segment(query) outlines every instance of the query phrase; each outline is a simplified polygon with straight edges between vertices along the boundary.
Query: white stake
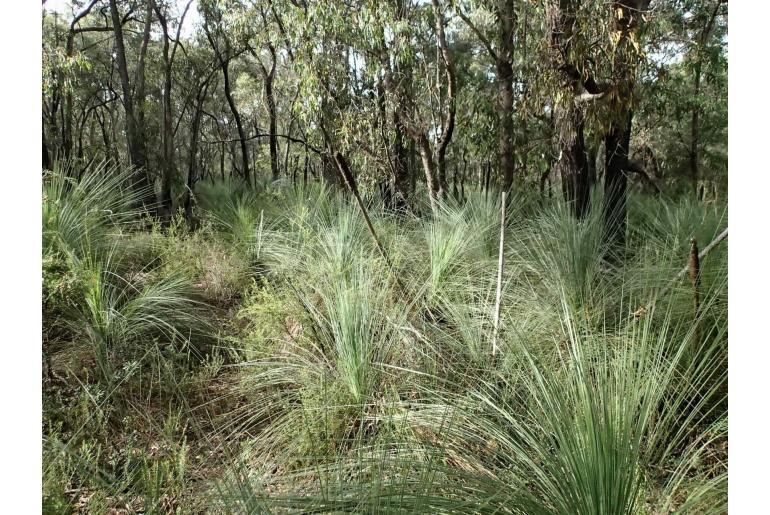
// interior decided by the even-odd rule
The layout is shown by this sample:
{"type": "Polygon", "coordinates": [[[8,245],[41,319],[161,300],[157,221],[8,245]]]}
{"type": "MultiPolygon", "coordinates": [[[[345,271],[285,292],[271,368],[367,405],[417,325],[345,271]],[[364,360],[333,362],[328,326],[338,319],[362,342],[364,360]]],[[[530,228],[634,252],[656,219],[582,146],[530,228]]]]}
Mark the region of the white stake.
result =
{"type": "Polygon", "coordinates": [[[506,192],[503,190],[501,204],[501,217],[500,240],[498,266],[497,286],[496,293],[496,299],[493,323],[492,352],[493,357],[497,352],[497,340],[499,324],[502,288],[502,278],[504,266],[504,244],[505,224],[506,192]]]}

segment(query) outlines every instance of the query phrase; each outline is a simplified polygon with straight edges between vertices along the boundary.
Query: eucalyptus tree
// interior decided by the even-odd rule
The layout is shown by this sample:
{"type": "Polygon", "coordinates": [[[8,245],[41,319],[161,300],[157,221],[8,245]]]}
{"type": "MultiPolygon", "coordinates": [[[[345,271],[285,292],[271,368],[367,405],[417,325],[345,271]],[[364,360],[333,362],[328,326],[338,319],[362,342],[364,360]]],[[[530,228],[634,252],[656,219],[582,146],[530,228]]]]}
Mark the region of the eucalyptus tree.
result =
{"type": "Polygon", "coordinates": [[[587,76],[586,69],[588,38],[585,28],[578,25],[579,2],[563,0],[553,0],[548,5],[549,10],[548,15],[553,66],[558,72],[558,80],[562,81],[563,87],[555,96],[553,109],[555,126],[554,153],[558,156],[555,166],[561,178],[565,200],[570,204],[573,214],[578,218],[584,217],[588,208],[590,191],[589,172],[585,140],[585,110],[581,95],[585,91],[589,95],[600,94],[595,81],[591,76],[585,82],[583,78],[587,76]]]}
{"type": "Polygon", "coordinates": [[[712,0],[708,1],[696,2],[692,9],[692,14],[691,45],[686,59],[692,70],[692,92],[693,104],[691,118],[691,129],[689,159],[691,180],[696,191],[700,177],[701,117],[703,109],[701,95],[703,71],[707,67],[719,67],[720,59],[723,55],[722,48],[727,23],[722,21],[726,15],[727,0],[712,0]]]}
{"type": "Polygon", "coordinates": [[[478,37],[495,66],[495,72],[498,91],[497,103],[499,123],[498,128],[498,151],[500,171],[503,179],[502,186],[504,190],[510,190],[512,185],[515,171],[514,154],[515,150],[514,99],[514,69],[516,13],[514,0],[497,0],[489,2],[483,2],[483,8],[493,11],[497,27],[495,38],[490,38],[470,17],[459,4],[456,9],[459,16],[478,37]]]}
{"type": "MultiPolygon", "coordinates": [[[[186,220],[191,227],[195,227],[194,209],[196,201],[195,196],[196,185],[200,179],[199,146],[204,122],[205,104],[211,92],[215,89],[218,66],[214,61],[213,56],[201,45],[194,45],[189,48],[186,56],[185,69],[186,75],[189,81],[188,87],[192,100],[192,105],[189,126],[189,141],[186,185],[184,195],[183,206],[186,220]]],[[[222,174],[224,174],[224,149],[220,155],[221,160],[222,174]]]]}
{"type": "Polygon", "coordinates": [[[413,70],[420,70],[425,74],[418,79],[430,84],[432,77],[436,77],[435,82],[424,95],[411,94],[410,90],[405,87],[406,82],[403,70],[397,75],[385,74],[386,88],[396,92],[396,101],[400,111],[400,124],[413,141],[420,154],[429,199],[432,211],[437,214],[439,201],[444,197],[447,190],[446,153],[454,132],[455,126],[457,102],[457,74],[454,57],[449,47],[444,16],[444,8],[438,0],[432,0],[431,11],[415,8],[410,13],[415,26],[411,27],[418,42],[418,50],[413,54],[404,52],[396,55],[402,59],[415,58],[413,65],[405,67],[411,74],[413,70]],[[432,17],[433,34],[420,32],[420,22],[424,23],[429,22],[432,17]],[[430,47],[424,43],[432,43],[439,56],[433,63],[426,57],[430,54],[430,47]],[[437,79],[443,70],[444,80],[437,79]]]}
{"type": "Polygon", "coordinates": [[[154,0],[146,0],[144,26],[136,67],[132,78],[128,68],[128,62],[121,14],[117,0],[109,0],[110,10],[115,41],[115,50],[116,62],[121,84],[122,94],[121,98],[125,113],[126,135],[130,163],[136,168],[134,179],[134,186],[137,191],[151,191],[147,168],[147,153],[145,137],[144,117],[145,79],[145,64],[153,17],[154,0]]]}
{"type": "Polygon", "coordinates": [[[677,0],[672,2],[657,1],[651,5],[658,13],[655,20],[654,49],[661,62],[648,82],[652,87],[646,88],[644,100],[652,105],[650,125],[657,124],[658,133],[674,129],[672,137],[663,137],[655,144],[671,157],[670,166],[674,171],[685,170],[694,193],[702,197],[702,179],[713,179],[716,170],[726,169],[726,131],[727,23],[728,7],[727,0],[677,0]],[[678,157],[684,156],[686,163],[678,157]]]}
{"type": "Polygon", "coordinates": [[[619,0],[612,3],[613,14],[610,38],[614,44],[612,66],[609,76],[610,85],[608,89],[609,124],[604,135],[605,155],[604,203],[603,208],[607,237],[610,243],[622,249],[625,244],[627,191],[628,187],[629,158],[634,104],[635,104],[634,90],[638,66],[643,57],[642,42],[644,31],[644,17],[651,0],[619,0]]]}
{"type": "Polygon", "coordinates": [[[246,134],[239,110],[233,97],[230,75],[230,62],[244,52],[246,48],[235,48],[228,31],[224,10],[229,6],[233,6],[234,2],[222,2],[218,0],[205,0],[200,3],[199,7],[203,20],[202,28],[219,64],[223,78],[224,94],[236,126],[239,138],[241,154],[241,168],[240,173],[245,183],[251,184],[251,178],[249,162],[249,155],[246,134]]]}
{"type": "Polygon", "coordinates": [[[161,216],[165,224],[169,224],[172,210],[172,200],[171,185],[175,170],[175,153],[172,102],[172,69],[176,54],[180,44],[180,36],[184,20],[193,0],[188,0],[177,22],[176,35],[172,38],[170,31],[169,12],[171,6],[159,0],[153,4],[153,8],[162,28],[163,48],[162,52],[163,66],[163,78],[162,99],[163,111],[162,154],[161,164],[163,172],[160,199],[161,216]],[[170,45],[173,39],[173,46],[170,45]]]}

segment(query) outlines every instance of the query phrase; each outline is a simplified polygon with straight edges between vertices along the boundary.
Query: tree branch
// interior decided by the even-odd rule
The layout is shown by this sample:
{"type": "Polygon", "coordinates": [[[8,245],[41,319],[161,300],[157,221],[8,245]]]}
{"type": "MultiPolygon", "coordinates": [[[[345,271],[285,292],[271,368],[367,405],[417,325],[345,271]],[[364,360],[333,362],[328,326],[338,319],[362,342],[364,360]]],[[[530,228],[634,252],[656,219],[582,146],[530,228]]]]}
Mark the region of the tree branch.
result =
{"type": "Polygon", "coordinates": [[[465,23],[477,36],[485,47],[494,62],[498,61],[498,56],[491,44],[488,38],[475,26],[467,15],[463,13],[459,5],[455,9],[458,15],[465,23]]]}

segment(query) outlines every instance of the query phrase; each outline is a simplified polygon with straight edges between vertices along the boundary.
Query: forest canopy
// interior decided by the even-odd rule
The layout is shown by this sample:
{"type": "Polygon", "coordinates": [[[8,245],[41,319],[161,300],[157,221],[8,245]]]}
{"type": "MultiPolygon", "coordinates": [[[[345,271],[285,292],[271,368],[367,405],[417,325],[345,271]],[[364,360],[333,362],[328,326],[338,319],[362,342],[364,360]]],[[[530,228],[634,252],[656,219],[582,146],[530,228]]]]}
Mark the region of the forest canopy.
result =
{"type": "Polygon", "coordinates": [[[265,180],[340,179],[331,157],[338,151],[346,158],[362,190],[406,205],[421,190],[431,199],[455,196],[467,185],[550,192],[555,185],[580,216],[594,183],[621,197],[628,186],[669,193],[689,188],[705,199],[725,190],[727,162],[727,1],[676,1],[416,2],[194,1],[101,1],[58,3],[58,10],[43,9],[43,165],[70,158],[80,166],[96,161],[129,162],[137,167],[137,184],[155,184],[164,217],[202,180],[219,176],[253,185],[265,180]]]}

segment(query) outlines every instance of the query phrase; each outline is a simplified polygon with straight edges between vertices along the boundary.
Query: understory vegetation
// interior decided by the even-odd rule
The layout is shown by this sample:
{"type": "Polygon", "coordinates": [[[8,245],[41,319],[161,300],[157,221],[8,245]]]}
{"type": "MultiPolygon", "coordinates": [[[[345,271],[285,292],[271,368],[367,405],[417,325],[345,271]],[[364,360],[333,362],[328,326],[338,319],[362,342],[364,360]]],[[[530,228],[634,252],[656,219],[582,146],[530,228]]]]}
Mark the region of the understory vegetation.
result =
{"type": "Polygon", "coordinates": [[[446,197],[432,214],[424,195],[422,215],[388,209],[379,198],[363,199],[382,248],[380,252],[351,194],[321,181],[277,182],[250,189],[223,180],[199,183],[195,228],[179,213],[164,227],[145,212],[129,166],[92,165],[78,178],[58,165],[43,178],[43,512],[48,513],[448,513],[599,514],[726,513],[727,497],[727,242],[717,245],[701,260],[698,290],[680,270],[687,265],[693,237],[702,249],[727,228],[727,204],[630,192],[627,244],[622,256],[613,256],[606,239],[599,192],[580,220],[560,200],[520,194],[506,201],[499,325],[494,324],[501,224],[501,196],[469,187],[464,202],[446,197]]]}

